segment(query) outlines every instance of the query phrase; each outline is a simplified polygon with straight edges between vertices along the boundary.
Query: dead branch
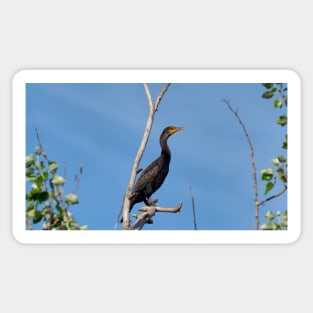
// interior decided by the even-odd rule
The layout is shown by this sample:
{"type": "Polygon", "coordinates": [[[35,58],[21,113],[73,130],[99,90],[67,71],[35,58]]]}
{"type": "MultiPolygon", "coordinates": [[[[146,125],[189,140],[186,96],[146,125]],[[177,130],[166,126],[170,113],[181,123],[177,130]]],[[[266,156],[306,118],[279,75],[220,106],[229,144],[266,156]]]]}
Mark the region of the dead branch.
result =
{"type": "Polygon", "coordinates": [[[179,212],[182,206],[182,202],[180,202],[177,206],[176,208],[167,208],[155,206],[145,206],[141,208],[137,209],[140,211],[145,212],[150,212],[152,207],[153,208],[155,209],[152,209],[156,212],[176,213],[179,212]]]}
{"type": "Polygon", "coordinates": [[[197,230],[197,223],[196,219],[195,206],[193,193],[190,185],[189,190],[190,188],[190,194],[192,202],[193,217],[194,223],[194,229],[197,230]]]}
{"type": "MultiPolygon", "coordinates": [[[[161,101],[163,97],[170,85],[170,83],[165,84],[157,97],[155,102],[153,103],[152,97],[148,86],[145,82],[143,85],[148,101],[149,109],[149,113],[147,121],[142,140],[135,158],[133,164],[129,182],[127,188],[126,195],[124,196],[123,203],[121,209],[123,216],[123,229],[130,229],[130,223],[129,215],[130,201],[128,196],[131,194],[135,181],[137,173],[138,175],[139,164],[141,160],[146,146],[149,138],[153,123],[155,114],[161,101]]],[[[118,216],[114,229],[116,229],[120,218],[121,212],[118,216]]]]}
{"type": "Polygon", "coordinates": [[[222,101],[227,105],[229,109],[234,115],[238,121],[241,126],[244,133],[249,146],[250,152],[250,160],[252,168],[253,176],[254,199],[255,207],[255,229],[258,230],[259,228],[259,213],[258,196],[257,175],[256,165],[254,159],[254,150],[250,137],[246,128],[244,124],[240,118],[238,114],[238,110],[233,110],[235,109],[231,106],[230,101],[226,99],[222,101]]]}
{"type": "Polygon", "coordinates": [[[156,212],[171,213],[178,213],[180,210],[182,206],[182,202],[180,202],[177,206],[176,208],[167,208],[155,206],[145,206],[141,208],[137,209],[140,211],[145,213],[138,215],[140,214],[133,214],[133,217],[137,218],[136,219],[136,220],[132,227],[133,230],[141,230],[145,224],[152,224],[153,222],[152,218],[155,214],[156,212]]]}

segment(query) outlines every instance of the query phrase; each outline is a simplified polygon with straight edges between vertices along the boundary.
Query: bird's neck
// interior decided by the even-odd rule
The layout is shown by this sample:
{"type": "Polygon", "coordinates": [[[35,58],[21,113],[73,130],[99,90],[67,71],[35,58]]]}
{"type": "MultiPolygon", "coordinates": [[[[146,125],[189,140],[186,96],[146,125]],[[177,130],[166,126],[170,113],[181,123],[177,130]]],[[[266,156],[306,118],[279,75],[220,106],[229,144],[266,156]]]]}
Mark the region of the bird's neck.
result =
{"type": "Polygon", "coordinates": [[[160,144],[162,149],[161,154],[162,155],[166,158],[170,160],[171,158],[171,152],[169,147],[167,143],[167,140],[160,140],[160,144]]]}

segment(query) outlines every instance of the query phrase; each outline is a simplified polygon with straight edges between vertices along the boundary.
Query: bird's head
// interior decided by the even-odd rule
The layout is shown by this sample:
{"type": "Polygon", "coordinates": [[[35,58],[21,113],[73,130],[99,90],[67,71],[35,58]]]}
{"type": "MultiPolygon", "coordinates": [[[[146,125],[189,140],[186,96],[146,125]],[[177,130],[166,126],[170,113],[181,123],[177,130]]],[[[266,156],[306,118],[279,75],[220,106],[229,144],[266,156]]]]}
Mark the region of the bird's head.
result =
{"type": "Polygon", "coordinates": [[[167,136],[168,137],[177,132],[178,131],[183,130],[183,127],[182,127],[168,126],[170,127],[166,127],[163,131],[161,137],[163,136],[167,136]]]}

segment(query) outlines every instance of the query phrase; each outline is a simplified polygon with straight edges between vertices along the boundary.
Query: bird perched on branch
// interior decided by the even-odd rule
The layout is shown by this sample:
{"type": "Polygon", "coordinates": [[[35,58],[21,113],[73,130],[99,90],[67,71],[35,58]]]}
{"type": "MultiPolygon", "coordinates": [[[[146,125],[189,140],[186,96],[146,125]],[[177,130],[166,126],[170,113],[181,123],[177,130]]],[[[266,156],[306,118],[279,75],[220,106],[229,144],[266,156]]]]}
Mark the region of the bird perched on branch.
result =
{"type": "Polygon", "coordinates": [[[162,149],[161,154],[158,158],[154,161],[145,169],[143,171],[137,181],[129,198],[130,202],[130,211],[135,204],[143,201],[148,207],[154,203],[150,199],[151,195],[161,187],[169,171],[169,166],[171,159],[171,152],[169,147],[167,143],[168,138],[175,133],[183,129],[182,127],[169,126],[164,129],[160,137],[160,145],[162,149]]]}

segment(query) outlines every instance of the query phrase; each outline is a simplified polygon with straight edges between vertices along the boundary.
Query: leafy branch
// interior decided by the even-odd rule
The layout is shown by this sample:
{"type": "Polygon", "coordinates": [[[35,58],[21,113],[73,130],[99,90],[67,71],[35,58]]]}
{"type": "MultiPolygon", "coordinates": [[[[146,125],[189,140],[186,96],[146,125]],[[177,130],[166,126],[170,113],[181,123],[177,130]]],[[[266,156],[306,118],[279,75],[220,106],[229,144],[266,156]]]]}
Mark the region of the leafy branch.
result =
{"type": "MultiPolygon", "coordinates": [[[[269,168],[261,170],[261,179],[268,182],[265,187],[264,195],[268,194],[273,189],[278,179],[282,182],[284,186],[282,190],[267,198],[259,201],[259,194],[257,180],[257,174],[256,165],[254,159],[254,149],[249,135],[247,130],[238,113],[231,105],[229,100],[223,100],[223,101],[236,118],[242,128],[250,149],[250,160],[252,168],[253,176],[254,199],[255,207],[255,229],[259,230],[259,214],[260,206],[282,195],[287,189],[287,162],[285,157],[281,155],[272,160],[272,163],[275,167],[275,169],[269,168]]],[[[268,99],[272,98],[276,93],[280,95],[274,102],[274,108],[280,108],[283,106],[287,106],[287,94],[286,96],[287,88],[282,84],[272,84],[268,83],[262,85],[268,90],[262,94],[262,98],[268,99]]],[[[284,212],[283,219],[283,223],[282,224],[280,218],[280,213],[275,214],[270,211],[264,215],[268,222],[260,226],[262,230],[272,229],[270,230],[287,229],[287,211],[284,212]],[[274,222],[275,218],[279,219],[279,223],[274,222]]],[[[287,116],[281,115],[276,123],[284,127],[287,123],[287,116]]],[[[287,149],[287,136],[281,148],[287,149]]]]}
{"type": "MultiPolygon", "coordinates": [[[[281,191],[265,199],[258,204],[261,205],[281,195],[287,191],[288,175],[287,166],[287,158],[282,155],[280,155],[270,161],[275,168],[270,167],[262,170],[261,175],[262,180],[267,182],[265,188],[264,195],[268,194],[274,187],[278,181],[281,181],[284,187],[281,191]]],[[[287,94],[288,88],[284,83],[264,83],[262,84],[267,90],[262,94],[262,98],[267,99],[274,99],[273,105],[275,109],[280,109],[287,108],[288,104],[288,98],[287,94]]],[[[288,228],[288,223],[287,210],[284,211],[282,219],[280,216],[280,210],[277,210],[276,214],[271,211],[268,211],[265,216],[267,222],[261,226],[261,230],[280,230],[288,228]]],[[[288,119],[286,114],[281,114],[276,122],[276,123],[282,127],[286,127],[288,119]]],[[[287,139],[287,134],[286,132],[282,145],[282,149],[287,150],[288,146],[287,139]]]]}
{"type": "Polygon", "coordinates": [[[42,145],[37,128],[36,133],[38,144],[34,154],[29,154],[26,158],[26,181],[31,183],[31,188],[26,194],[27,209],[26,210],[26,225],[29,230],[33,230],[33,225],[43,221],[42,230],[86,230],[88,226],[81,226],[77,224],[72,213],[69,212],[69,208],[74,205],[78,204],[79,200],[76,194],[78,189],[80,178],[82,174],[82,165],[78,174],[75,178],[76,185],[73,192],[64,195],[64,186],[66,182],[66,177],[58,175],[59,164],[49,159],[42,145]]]}

